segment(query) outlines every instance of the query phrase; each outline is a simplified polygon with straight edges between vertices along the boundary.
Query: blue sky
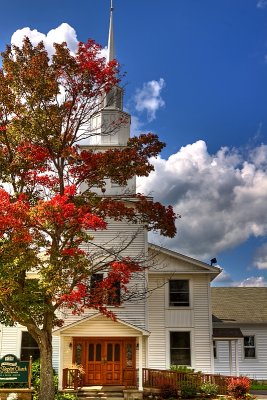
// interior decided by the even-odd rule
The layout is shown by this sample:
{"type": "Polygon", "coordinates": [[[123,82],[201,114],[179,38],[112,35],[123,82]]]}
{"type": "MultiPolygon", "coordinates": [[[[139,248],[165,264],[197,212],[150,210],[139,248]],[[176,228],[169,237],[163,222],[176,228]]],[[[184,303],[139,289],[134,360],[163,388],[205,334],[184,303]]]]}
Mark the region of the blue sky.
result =
{"type": "MultiPolygon", "coordinates": [[[[125,88],[125,106],[132,115],[132,133],[154,131],[167,144],[160,159],[154,161],[156,170],[148,179],[139,181],[139,189],[151,194],[157,199],[167,204],[171,203],[182,217],[178,222],[178,236],[171,240],[161,240],[155,235],[150,240],[157,240],[162,245],[208,262],[215,256],[223,270],[218,285],[246,285],[267,286],[267,0],[114,0],[114,12],[116,55],[126,74],[123,84],[125,88]]],[[[74,48],[77,40],[84,41],[91,37],[104,46],[107,42],[109,14],[109,0],[23,1],[14,0],[1,5],[0,50],[12,40],[18,43],[26,32],[33,40],[44,39],[49,47],[54,40],[67,40],[74,48]]]]}

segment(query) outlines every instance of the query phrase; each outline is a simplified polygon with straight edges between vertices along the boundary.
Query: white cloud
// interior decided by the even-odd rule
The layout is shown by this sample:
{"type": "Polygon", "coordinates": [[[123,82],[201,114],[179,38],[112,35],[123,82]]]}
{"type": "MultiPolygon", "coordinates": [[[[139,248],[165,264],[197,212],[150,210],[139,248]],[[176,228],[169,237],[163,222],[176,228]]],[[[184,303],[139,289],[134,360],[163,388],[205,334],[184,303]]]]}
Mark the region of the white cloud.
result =
{"type": "Polygon", "coordinates": [[[227,283],[228,285],[233,282],[233,280],[230,274],[223,269],[222,269],[221,273],[215,278],[213,282],[216,284],[219,283],[227,283]]]}
{"type": "Polygon", "coordinates": [[[267,0],[258,0],[257,4],[257,8],[263,9],[267,7],[267,0]]]}
{"type": "Polygon", "coordinates": [[[164,79],[160,78],[158,81],[154,80],[144,83],[142,89],[137,89],[134,100],[135,100],[135,107],[137,111],[142,112],[147,112],[149,123],[156,118],[156,113],[160,107],[164,107],[165,103],[161,96],[161,92],[165,84],[164,79]]]}
{"type": "Polygon", "coordinates": [[[249,277],[247,278],[235,286],[242,287],[267,287],[267,282],[264,277],[249,277]]]}
{"type": "MultiPolygon", "coordinates": [[[[246,156],[247,162],[237,151],[226,148],[222,148],[214,155],[209,154],[205,142],[201,140],[182,148],[166,160],[160,157],[152,160],[156,170],[147,178],[138,179],[138,190],[154,196],[158,200],[166,204],[172,204],[176,212],[183,217],[177,221],[178,234],[175,239],[166,239],[162,245],[197,258],[207,260],[221,252],[245,242],[250,236],[259,237],[267,234],[267,147],[263,145],[253,149],[246,156]]],[[[152,241],[158,241],[157,236],[151,236],[152,241]]]]}
{"type": "Polygon", "coordinates": [[[143,132],[142,126],[143,128],[144,124],[144,123],[140,121],[140,120],[137,116],[133,116],[132,114],[131,119],[131,133],[130,131],[131,136],[136,136],[140,135],[141,132],[143,132]]]}
{"type": "Polygon", "coordinates": [[[29,37],[33,45],[37,45],[41,41],[43,41],[50,57],[54,52],[53,43],[59,43],[66,42],[71,52],[75,53],[76,51],[78,42],[76,33],[74,29],[70,25],[66,23],[62,23],[61,25],[56,28],[49,31],[46,35],[40,32],[35,29],[32,30],[28,27],[23,28],[18,30],[14,32],[11,38],[11,44],[16,45],[21,48],[23,40],[25,36],[29,37]]]}
{"type": "Polygon", "coordinates": [[[261,270],[263,269],[267,269],[267,243],[264,244],[256,250],[256,251],[253,262],[256,267],[257,268],[261,270]]]}

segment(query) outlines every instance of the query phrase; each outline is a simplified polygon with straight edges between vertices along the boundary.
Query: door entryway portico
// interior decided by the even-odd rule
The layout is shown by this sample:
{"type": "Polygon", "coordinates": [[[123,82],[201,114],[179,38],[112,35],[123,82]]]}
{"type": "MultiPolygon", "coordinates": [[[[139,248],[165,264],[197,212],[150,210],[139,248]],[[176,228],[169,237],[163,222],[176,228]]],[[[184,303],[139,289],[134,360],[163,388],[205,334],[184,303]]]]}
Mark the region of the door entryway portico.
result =
{"type": "Polygon", "coordinates": [[[59,384],[61,388],[63,369],[79,365],[83,368],[84,372],[82,380],[84,386],[101,385],[133,386],[138,381],[138,389],[142,391],[142,368],[146,368],[146,363],[144,347],[147,343],[148,331],[128,323],[120,319],[114,321],[99,314],[95,314],[91,316],[78,321],[57,330],[54,334],[59,336],[59,375],[60,379],[59,384]]]}

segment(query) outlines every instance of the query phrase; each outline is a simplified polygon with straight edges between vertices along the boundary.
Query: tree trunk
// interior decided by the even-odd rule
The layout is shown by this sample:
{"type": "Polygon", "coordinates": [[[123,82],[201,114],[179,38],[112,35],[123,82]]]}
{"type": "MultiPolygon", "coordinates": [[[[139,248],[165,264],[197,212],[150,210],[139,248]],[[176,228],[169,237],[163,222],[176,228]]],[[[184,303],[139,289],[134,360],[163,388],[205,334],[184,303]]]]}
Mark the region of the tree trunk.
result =
{"type": "Polygon", "coordinates": [[[52,357],[52,334],[47,332],[43,332],[45,333],[40,337],[39,347],[40,351],[40,362],[41,366],[40,379],[40,385],[39,400],[54,400],[55,393],[55,389],[53,376],[52,357]]]}

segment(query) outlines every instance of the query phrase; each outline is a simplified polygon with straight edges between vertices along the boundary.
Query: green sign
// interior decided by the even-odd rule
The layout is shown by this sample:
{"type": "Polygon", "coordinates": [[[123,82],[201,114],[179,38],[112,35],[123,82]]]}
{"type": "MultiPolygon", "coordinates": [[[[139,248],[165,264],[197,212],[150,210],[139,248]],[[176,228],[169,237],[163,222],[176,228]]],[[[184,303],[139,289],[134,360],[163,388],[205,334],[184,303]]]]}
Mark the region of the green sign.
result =
{"type": "Polygon", "coordinates": [[[29,378],[29,364],[31,363],[24,361],[20,361],[16,356],[12,354],[8,354],[3,357],[0,361],[0,382],[3,383],[8,383],[6,382],[14,383],[12,382],[19,383],[27,383],[29,378]]]}

